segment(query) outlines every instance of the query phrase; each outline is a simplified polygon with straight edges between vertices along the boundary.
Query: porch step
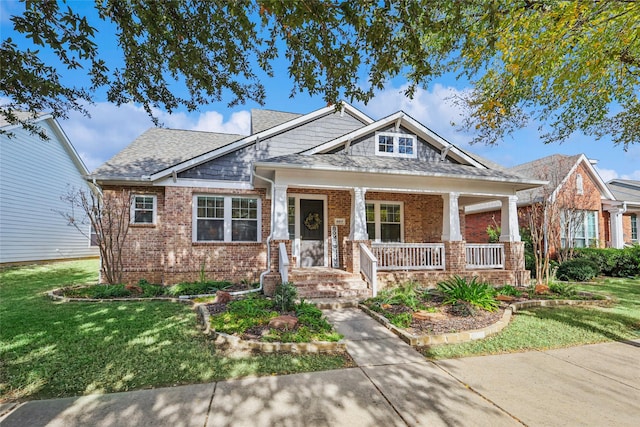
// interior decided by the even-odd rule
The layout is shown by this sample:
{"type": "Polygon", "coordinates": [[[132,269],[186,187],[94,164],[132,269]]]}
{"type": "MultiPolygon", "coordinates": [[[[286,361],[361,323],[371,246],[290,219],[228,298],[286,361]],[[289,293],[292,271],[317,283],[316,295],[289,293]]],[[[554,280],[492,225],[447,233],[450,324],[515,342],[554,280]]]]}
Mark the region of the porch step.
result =
{"type": "Polygon", "coordinates": [[[371,291],[368,287],[367,283],[357,275],[340,270],[317,268],[310,268],[308,269],[300,269],[292,271],[289,276],[289,280],[294,284],[298,291],[299,298],[309,299],[314,298],[339,298],[364,299],[371,296],[371,291]]]}

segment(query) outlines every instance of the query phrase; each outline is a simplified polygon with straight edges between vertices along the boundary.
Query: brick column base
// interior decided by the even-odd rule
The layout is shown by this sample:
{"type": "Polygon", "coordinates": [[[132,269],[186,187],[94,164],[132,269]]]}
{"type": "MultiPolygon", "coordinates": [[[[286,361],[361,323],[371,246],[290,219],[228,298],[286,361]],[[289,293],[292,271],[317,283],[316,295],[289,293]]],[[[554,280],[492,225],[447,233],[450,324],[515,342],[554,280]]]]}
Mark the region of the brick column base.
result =
{"type": "Polygon", "coordinates": [[[366,245],[370,248],[371,246],[371,240],[346,240],[344,247],[344,265],[347,272],[359,274],[360,270],[360,243],[364,243],[366,245]]]}
{"type": "Polygon", "coordinates": [[[505,270],[525,270],[524,242],[503,242],[505,254],[505,270]]]}
{"type": "Polygon", "coordinates": [[[271,248],[270,272],[279,272],[279,244],[284,243],[286,247],[287,255],[290,263],[289,270],[290,273],[292,266],[292,244],[291,240],[272,240],[270,244],[271,248]]]}
{"type": "Polygon", "coordinates": [[[460,272],[464,272],[466,269],[466,253],[465,249],[466,243],[465,241],[444,241],[445,251],[445,271],[455,273],[460,272]]]}

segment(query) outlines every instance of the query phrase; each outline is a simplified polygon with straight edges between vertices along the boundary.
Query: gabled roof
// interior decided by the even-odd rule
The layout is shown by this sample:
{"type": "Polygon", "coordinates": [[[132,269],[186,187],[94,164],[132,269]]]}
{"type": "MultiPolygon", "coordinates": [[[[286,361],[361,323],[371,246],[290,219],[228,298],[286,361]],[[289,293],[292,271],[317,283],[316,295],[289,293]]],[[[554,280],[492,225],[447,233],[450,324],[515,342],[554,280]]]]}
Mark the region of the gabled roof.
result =
{"type": "Polygon", "coordinates": [[[615,179],[608,182],[607,185],[610,190],[613,194],[616,200],[625,202],[640,203],[640,181],[630,180],[615,179]]]}
{"type": "Polygon", "coordinates": [[[394,123],[397,129],[401,126],[415,133],[445,154],[459,162],[481,168],[488,168],[483,164],[475,159],[467,153],[448,142],[443,138],[402,111],[393,114],[354,131],[309,150],[305,151],[304,154],[312,155],[322,153],[326,153],[348,142],[385,128],[394,123]]]}
{"type": "Polygon", "coordinates": [[[251,134],[255,134],[282,124],[289,121],[302,116],[302,114],[285,112],[265,109],[251,109],[251,134]]]}
{"type": "Polygon", "coordinates": [[[581,163],[587,170],[591,179],[599,189],[602,198],[609,199],[613,199],[614,197],[589,160],[584,154],[573,155],[571,156],[559,154],[555,154],[550,156],[545,157],[510,168],[508,171],[515,174],[527,177],[548,181],[545,186],[525,191],[518,192],[518,204],[529,204],[547,195],[554,197],[562,186],[581,163]]]}
{"type": "MultiPolygon", "coordinates": [[[[86,175],[89,173],[86,166],[73,145],[64,131],[56,119],[50,114],[42,112],[36,114],[36,118],[33,118],[33,114],[29,112],[15,111],[12,113],[17,116],[20,120],[25,120],[34,123],[45,121],[49,122],[52,129],[55,133],[58,139],[81,175],[86,175]]],[[[19,124],[9,124],[4,118],[0,118],[0,128],[8,131],[22,126],[19,124]]],[[[35,138],[39,138],[38,136],[34,136],[35,138]]]]}
{"type": "Polygon", "coordinates": [[[244,138],[243,135],[159,128],[151,128],[135,139],[132,143],[94,171],[91,176],[97,179],[139,179],[144,175],[150,175],[202,154],[227,145],[236,140],[244,138]]]}
{"type": "Polygon", "coordinates": [[[424,176],[462,178],[499,182],[509,182],[521,188],[529,188],[541,185],[540,181],[519,176],[501,171],[479,168],[474,166],[435,161],[429,162],[417,159],[380,157],[361,156],[338,154],[318,154],[314,155],[294,154],[262,160],[255,163],[255,168],[262,168],[285,169],[289,168],[330,171],[371,173],[416,176],[424,176]]]}

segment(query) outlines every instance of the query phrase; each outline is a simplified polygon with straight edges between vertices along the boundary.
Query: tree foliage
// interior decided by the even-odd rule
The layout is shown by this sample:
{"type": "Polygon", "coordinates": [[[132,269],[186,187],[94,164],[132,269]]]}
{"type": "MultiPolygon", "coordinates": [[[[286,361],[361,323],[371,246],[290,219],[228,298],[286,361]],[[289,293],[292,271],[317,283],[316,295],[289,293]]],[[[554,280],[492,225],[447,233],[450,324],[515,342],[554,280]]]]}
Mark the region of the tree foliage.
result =
{"type": "Polygon", "coordinates": [[[36,48],[25,48],[7,37],[0,46],[0,92],[12,100],[1,112],[11,123],[18,120],[11,112],[17,109],[48,110],[61,117],[71,110],[82,111],[97,89],[106,87],[108,100],[119,105],[131,101],[142,104],[150,115],[155,107],[171,112],[182,105],[192,111],[209,102],[228,100],[230,105],[251,101],[265,102],[264,75],[274,76],[273,63],[284,56],[292,83],[291,95],[305,91],[334,104],[341,99],[367,102],[394,77],[406,78],[407,97],[443,74],[454,72],[474,87],[461,101],[469,110],[462,127],[476,132],[476,141],[492,143],[533,120],[547,125],[542,131],[545,142],[563,141],[577,130],[596,137],[607,135],[625,147],[640,139],[640,2],[605,0],[594,2],[547,0],[294,0],[207,0],[95,0],[98,18],[115,26],[121,62],[106,59],[105,47],[97,45],[97,24],[54,0],[25,1],[22,15],[10,17],[16,32],[30,38],[36,48]],[[91,77],[90,87],[66,86],[59,77],[70,70],[81,70],[91,77]],[[43,63],[39,48],[52,49],[59,61],[59,66],[43,63]]]}

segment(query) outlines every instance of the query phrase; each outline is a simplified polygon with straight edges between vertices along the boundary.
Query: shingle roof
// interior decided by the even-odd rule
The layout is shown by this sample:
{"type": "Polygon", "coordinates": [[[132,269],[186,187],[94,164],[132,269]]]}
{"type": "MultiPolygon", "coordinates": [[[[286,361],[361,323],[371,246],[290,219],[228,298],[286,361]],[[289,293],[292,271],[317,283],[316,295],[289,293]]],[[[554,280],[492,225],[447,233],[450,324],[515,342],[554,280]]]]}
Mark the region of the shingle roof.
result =
{"type": "Polygon", "coordinates": [[[608,187],[613,194],[616,200],[629,202],[640,203],[640,181],[629,180],[615,179],[607,183],[608,187]]]}
{"type": "Polygon", "coordinates": [[[251,133],[254,134],[273,127],[274,127],[303,115],[301,114],[277,111],[273,110],[257,109],[251,109],[251,133]]]}
{"type": "Polygon", "coordinates": [[[151,128],[137,138],[128,146],[94,171],[91,175],[102,178],[139,178],[143,175],[149,175],[161,171],[174,165],[231,143],[244,137],[243,135],[157,128],[151,128]]]}
{"type": "Polygon", "coordinates": [[[507,169],[507,172],[522,176],[549,182],[544,186],[528,190],[519,191],[518,194],[519,203],[529,203],[533,201],[550,195],[562,182],[582,155],[581,154],[570,156],[558,154],[549,156],[526,163],[507,169]]]}
{"type": "Polygon", "coordinates": [[[452,176],[484,178],[490,180],[505,180],[526,183],[535,181],[515,174],[498,170],[482,169],[476,167],[443,162],[433,162],[416,159],[410,159],[383,157],[355,156],[340,154],[317,154],[313,155],[293,154],[259,161],[257,165],[273,165],[302,168],[347,171],[385,173],[407,175],[436,176],[452,176]]]}

